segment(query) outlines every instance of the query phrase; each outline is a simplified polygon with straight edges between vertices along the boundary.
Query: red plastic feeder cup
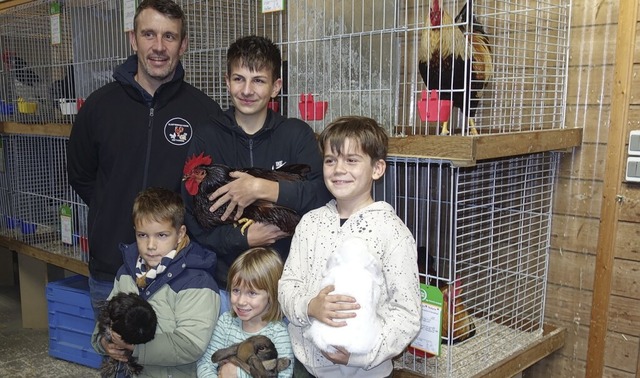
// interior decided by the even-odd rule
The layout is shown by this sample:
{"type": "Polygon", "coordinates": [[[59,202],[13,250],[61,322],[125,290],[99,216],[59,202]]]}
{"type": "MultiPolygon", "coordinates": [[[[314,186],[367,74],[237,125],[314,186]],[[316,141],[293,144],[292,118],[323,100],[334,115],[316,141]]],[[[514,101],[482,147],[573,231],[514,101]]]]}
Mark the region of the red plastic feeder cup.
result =
{"type": "Polygon", "coordinates": [[[324,119],[326,112],[328,108],[328,102],[322,101],[315,102],[312,94],[311,93],[307,94],[301,94],[300,98],[299,107],[301,118],[304,120],[320,120],[324,119]]]}
{"type": "Polygon", "coordinates": [[[418,103],[418,109],[421,120],[431,122],[445,122],[449,121],[451,109],[451,100],[439,100],[438,93],[436,90],[430,90],[429,97],[427,100],[426,90],[422,90],[420,99],[418,103]]]}
{"type": "Polygon", "coordinates": [[[275,112],[278,112],[279,110],[279,105],[280,105],[278,101],[269,101],[268,104],[268,108],[275,112]]]}

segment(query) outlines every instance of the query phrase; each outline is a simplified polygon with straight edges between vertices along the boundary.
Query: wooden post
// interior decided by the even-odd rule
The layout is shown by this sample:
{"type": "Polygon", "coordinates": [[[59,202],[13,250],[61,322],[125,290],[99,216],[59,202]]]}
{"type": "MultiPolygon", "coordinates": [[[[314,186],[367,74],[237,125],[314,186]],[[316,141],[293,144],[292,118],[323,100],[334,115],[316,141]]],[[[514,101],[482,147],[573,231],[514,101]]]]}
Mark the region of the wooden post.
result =
{"type": "Polygon", "coordinates": [[[22,315],[22,326],[25,328],[32,328],[37,329],[48,328],[48,317],[46,297],[46,285],[48,281],[47,274],[47,264],[30,256],[22,255],[18,255],[19,267],[20,292],[22,315]]]}
{"type": "Polygon", "coordinates": [[[616,45],[616,58],[612,90],[611,118],[605,166],[605,171],[597,248],[595,272],[586,366],[586,377],[602,378],[604,369],[605,343],[607,333],[609,308],[611,292],[613,267],[616,243],[616,238],[621,199],[619,196],[623,174],[626,136],[628,132],[627,125],[633,75],[633,54],[635,50],[637,13],[640,0],[620,1],[616,45]]]}
{"type": "Polygon", "coordinates": [[[12,251],[0,245],[0,285],[5,286],[14,286],[14,274],[13,253],[12,251]]]}

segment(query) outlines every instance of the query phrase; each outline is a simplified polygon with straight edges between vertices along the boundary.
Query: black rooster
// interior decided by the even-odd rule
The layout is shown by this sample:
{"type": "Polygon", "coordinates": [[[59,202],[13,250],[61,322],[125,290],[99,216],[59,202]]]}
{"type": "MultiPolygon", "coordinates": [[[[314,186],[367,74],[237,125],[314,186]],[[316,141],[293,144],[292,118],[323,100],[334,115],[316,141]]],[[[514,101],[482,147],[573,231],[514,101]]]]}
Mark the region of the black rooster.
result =
{"type": "Polygon", "coordinates": [[[32,86],[40,82],[40,76],[35,72],[27,67],[27,63],[21,58],[17,56],[14,52],[10,51],[4,51],[2,55],[2,59],[4,63],[6,69],[14,74],[16,79],[21,83],[25,85],[32,86]]]}
{"type": "Polygon", "coordinates": [[[238,223],[243,224],[241,231],[243,233],[249,225],[255,222],[272,224],[277,226],[285,233],[292,234],[300,219],[300,215],[290,208],[277,205],[269,201],[258,200],[244,209],[243,218],[235,222],[233,213],[224,221],[220,219],[226,209],[226,203],[214,212],[209,211],[214,202],[208,199],[209,195],[222,186],[234,180],[229,174],[234,171],[245,172],[255,177],[273,181],[302,181],[311,168],[307,165],[299,164],[287,165],[276,170],[272,170],[257,168],[233,168],[220,164],[212,164],[211,156],[200,155],[190,157],[186,162],[183,171],[183,180],[188,193],[194,197],[193,212],[198,222],[203,228],[208,229],[223,224],[233,224],[238,223]]]}
{"type": "Polygon", "coordinates": [[[53,81],[49,89],[50,97],[55,100],[62,99],[76,99],[75,90],[75,80],[74,69],[73,65],[69,65],[63,69],[65,73],[64,78],[57,80],[53,81]]]}
{"type": "MultiPolygon", "coordinates": [[[[426,29],[422,32],[419,49],[419,70],[422,78],[428,89],[438,91],[441,99],[446,100],[451,99],[455,107],[461,110],[467,109],[469,113],[470,134],[477,134],[474,118],[483,90],[493,73],[491,49],[486,33],[475,16],[467,17],[468,9],[472,9],[472,1],[468,0],[455,18],[455,22],[464,25],[454,26],[454,21],[448,13],[440,7],[440,0],[432,0],[426,29]]],[[[447,122],[443,122],[441,134],[448,134],[447,122]]]]}

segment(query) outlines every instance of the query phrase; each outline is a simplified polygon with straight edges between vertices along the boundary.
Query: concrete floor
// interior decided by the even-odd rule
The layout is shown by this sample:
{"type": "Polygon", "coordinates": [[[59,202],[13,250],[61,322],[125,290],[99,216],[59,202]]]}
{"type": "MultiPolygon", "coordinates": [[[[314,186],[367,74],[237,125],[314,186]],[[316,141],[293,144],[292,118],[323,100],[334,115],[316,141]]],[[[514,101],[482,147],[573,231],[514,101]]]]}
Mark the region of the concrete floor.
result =
{"type": "Polygon", "coordinates": [[[99,371],[82,365],[54,358],[48,355],[48,348],[49,340],[48,329],[35,330],[22,328],[21,311],[19,289],[18,285],[2,285],[0,289],[0,377],[24,378],[49,377],[63,378],[90,377],[100,377],[99,371]]]}

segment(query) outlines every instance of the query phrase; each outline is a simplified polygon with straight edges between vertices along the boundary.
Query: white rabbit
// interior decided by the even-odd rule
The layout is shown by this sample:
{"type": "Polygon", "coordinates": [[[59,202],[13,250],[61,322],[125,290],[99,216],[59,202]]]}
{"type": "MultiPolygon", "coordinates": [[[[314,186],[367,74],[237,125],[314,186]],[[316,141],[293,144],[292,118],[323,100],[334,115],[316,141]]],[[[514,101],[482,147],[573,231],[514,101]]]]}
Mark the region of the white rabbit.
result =
{"type": "Polygon", "coordinates": [[[347,325],[342,327],[333,327],[314,319],[309,329],[305,332],[304,336],[309,339],[320,349],[327,352],[335,352],[334,346],[341,346],[351,353],[356,354],[366,354],[373,348],[376,339],[381,332],[381,326],[376,315],[376,309],[380,296],[381,286],[383,281],[382,276],[381,265],[378,259],[368,252],[366,242],[358,237],[348,237],[328,259],[326,269],[323,273],[322,288],[334,284],[335,290],[330,294],[342,294],[354,297],[360,306],[354,318],[346,319],[347,325]]]}

